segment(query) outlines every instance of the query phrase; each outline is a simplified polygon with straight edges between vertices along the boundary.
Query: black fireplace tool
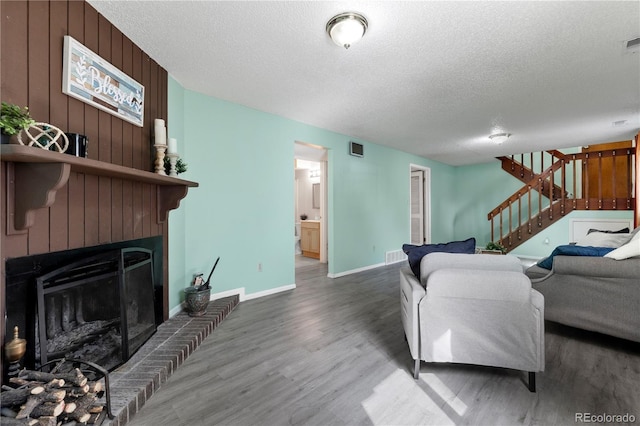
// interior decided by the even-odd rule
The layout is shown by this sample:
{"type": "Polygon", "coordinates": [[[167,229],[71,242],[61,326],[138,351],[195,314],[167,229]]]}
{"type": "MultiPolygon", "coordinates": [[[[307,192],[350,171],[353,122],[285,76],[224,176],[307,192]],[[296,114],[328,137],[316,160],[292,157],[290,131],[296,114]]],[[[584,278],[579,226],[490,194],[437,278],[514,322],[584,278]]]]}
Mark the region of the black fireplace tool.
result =
{"type": "Polygon", "coordinates": [[[220,259],[220,257],[218,257],[205,283],[201,285],[199,289],[202,290],[210,289],[210,279],[220,259]]]}

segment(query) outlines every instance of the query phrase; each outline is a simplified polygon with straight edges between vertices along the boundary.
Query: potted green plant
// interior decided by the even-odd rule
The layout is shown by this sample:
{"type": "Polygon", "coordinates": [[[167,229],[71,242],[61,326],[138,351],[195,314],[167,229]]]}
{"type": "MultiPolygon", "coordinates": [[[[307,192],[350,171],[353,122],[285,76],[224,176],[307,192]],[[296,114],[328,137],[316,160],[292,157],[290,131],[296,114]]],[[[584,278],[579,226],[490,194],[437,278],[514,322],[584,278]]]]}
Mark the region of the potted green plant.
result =
{"type": "MultiPolygon", "coordinates": [[[[183,173],[187,171],[187,163],[186,163],[180,158],[178,158],[175,165],[176,173],[179,174],[183,173]]],[[[165,171],[167,175],[169,175],[171,167],[169,157],[165,156],[163,164],[164,164],[165,171]]]]}
{"type": "Polygon", "coordinates": [[[503,245],[498,242],[490,242],[486,244],[485,250],[490,251],[499,252],[504,255],[507,251],[507,250],[503,245]]]}
{"type": "Polygon", "coordinates": [[[2,135],[2,144],[9,143],[10,137],[16,135],[21,131],[28,128],[35,123],[35,120],[31,118],[28,107],[22,108],[14,104],[10,104],[2,101],[0,113],[0,131],[2,135]]]}

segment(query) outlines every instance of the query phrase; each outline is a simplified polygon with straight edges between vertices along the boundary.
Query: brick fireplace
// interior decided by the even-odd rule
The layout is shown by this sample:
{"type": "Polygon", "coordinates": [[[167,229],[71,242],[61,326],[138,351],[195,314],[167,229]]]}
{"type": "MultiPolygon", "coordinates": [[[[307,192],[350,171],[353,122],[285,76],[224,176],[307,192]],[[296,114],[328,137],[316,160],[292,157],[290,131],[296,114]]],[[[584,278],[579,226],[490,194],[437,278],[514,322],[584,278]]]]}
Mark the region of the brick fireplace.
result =
{"type": "Polygon", "coordinates": [[[5,323],[7,301],[6,262],[11,259],[75,250],[156,237],[161,245],[161,270],[156,274],[162,286],[158,297],[161,304],[160,321],[168,319],[168,214],[196,183],[154,174],[152,150],[153,119],[167,119],[167,72],[85,1],[0,2],[2,63],[0,72],[2,100],[29,108],[32,117],[37,121],[50,123],[66,132],[86,135],[88,139],[88,159],[15,145],[2,145],[0,172],[0,249],[0,331],[4,344],[13,336],[5,332],[15,324],[5,323]],[[145,86],[145,109],[143,126],[139,127],[62,93],[63,41],[65,35],[69,35],[145,86]]]}
{"type": "MultiPolygon", "coordinates": [[[[29,296],[34,302],[38,294],[37,279],[14,295],[14,282],[4,279],[14,270],[13,260],[35,257],[43,265],[57,259],[58,254],[85,251],[81,257],[92,256],[95,250],[118,249],[130,243],[152,250],[159,259],[154,265],[154,308],[156,332],[132,354],[131,358],[111,372],[113,425],[124,425],[238,303],[238,296],[212,301],[205,315],[193,319],[182,312],[169,320],[168,289],[168,214],[196,183],[153,174],[153,119],[167,119],[168,76],[166,71],[85,1],[63,0],[31,2],[0,0],[1,86],[2,100],[27,107],[35,121],[50,123],[66,132],[85,135],[88,139],[88,159],[15,145],[1,145],[0,154],[0,329],[3,344],[11,339],[14,322],[21,324],[21,337],[27,338],[27,346],[34,344],[38,332],[34,324],[38,320],[33,311],[29,317],[16,315],[16,299],[29,296]],[[139,127],[61,93],[64,35],[69,35],[143,85],[145,90],[143,127],[139,127]],[[156,241],[151,249],[140,241],[156,241]]],[[[68,321],[84,321],[84,305],[79,316],[75,304],[86,297],[75,287],[50,293],[61,300],[52,304],[63,318],[52,317],[54,322],[73,327],[68,321]]],[[[123,309],[128,315],[141,308],[127,304],[123,309]]],[[[45,275],[56,268],[46,266],[37,276],[45,275]]],[[[34,350],[26,361],[35,363],[37,356],[34,350]]],[[[96,309],[90,314],[97,317],[103,313],[96,309]]],[[[117,316],[98,321],[114,321],[117,316]]]]}
{"type": "Polygon", "coordinates": [[[146,341],[163,321],[162,237],[152,237],[143,239],[9,259],[6,263],[6,315],[7,333],[17,325],[29,343],[22,365],[32,370],[52,360],[64,357],[89,361],[111,370],[128,360],[146,341]]]}

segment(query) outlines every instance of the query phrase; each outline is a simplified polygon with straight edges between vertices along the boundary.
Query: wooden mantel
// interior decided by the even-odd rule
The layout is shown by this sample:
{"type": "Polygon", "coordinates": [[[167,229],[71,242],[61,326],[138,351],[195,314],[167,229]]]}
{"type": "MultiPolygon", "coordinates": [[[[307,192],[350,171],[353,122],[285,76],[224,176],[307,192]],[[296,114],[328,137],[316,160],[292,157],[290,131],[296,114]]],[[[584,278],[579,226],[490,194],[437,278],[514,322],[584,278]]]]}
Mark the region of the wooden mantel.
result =
{"type": "Polygon", "coordinates": [[[7,235],[25,233],[34,223],[36,210],[51,206],[55,200],[56,192],[67,184],[71,171],[91,175],[148,183],[157,185],[157,223],[162,223],[166,220],[168,211],[177,208],[180,202],[186,195],[189,187],[198,187],[198,183],[104,162],[70,155],[28,146],[10,144],[0,146],[0,159],[7,163],[7,235]]]}

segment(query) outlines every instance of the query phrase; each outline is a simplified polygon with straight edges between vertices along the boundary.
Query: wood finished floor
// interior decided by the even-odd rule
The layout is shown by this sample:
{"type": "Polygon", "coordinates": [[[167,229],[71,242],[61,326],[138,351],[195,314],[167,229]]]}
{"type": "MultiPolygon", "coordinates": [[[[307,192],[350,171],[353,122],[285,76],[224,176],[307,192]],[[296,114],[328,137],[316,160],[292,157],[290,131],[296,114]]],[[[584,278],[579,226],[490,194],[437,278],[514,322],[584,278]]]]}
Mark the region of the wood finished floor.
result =
{"type": "Polygon", "coordinates": [[[426,425],[574,425],[576,413],[607,414],[633,414],[640,423],[640,345],[551,323],[546,324],[546,371],[537,376],[538,393],[530,393],[525,385],[526,377],[521,372],[478,366],[422,363],[420,380],[414,381],[411,374],[412,361],[403,335],[400,317],[398,265],[392,265],[332,280],[326,277],[326,265],[298,269],[295,290],[241,303],[172,376],[132,420],[129,425],[426,425]]]}

